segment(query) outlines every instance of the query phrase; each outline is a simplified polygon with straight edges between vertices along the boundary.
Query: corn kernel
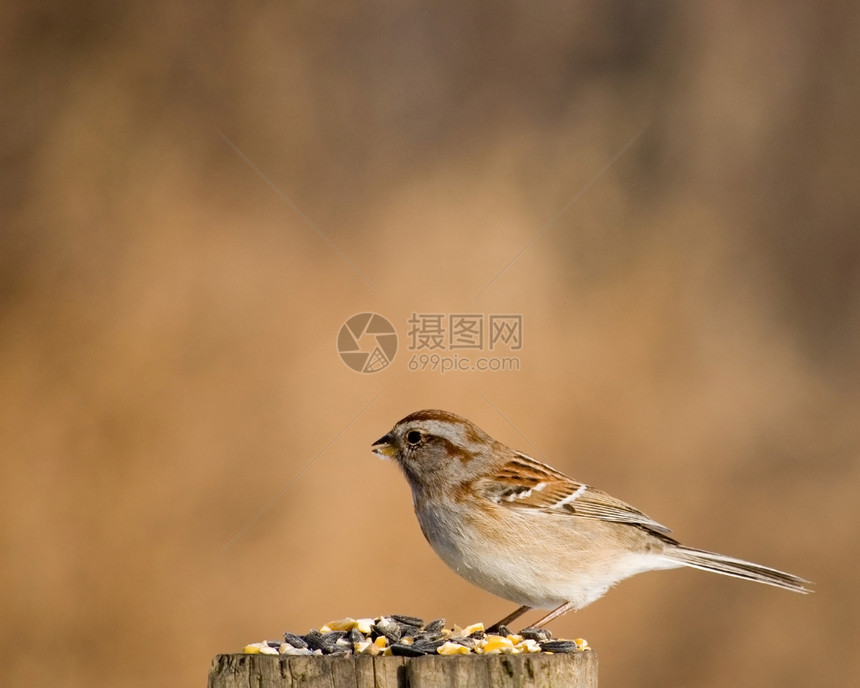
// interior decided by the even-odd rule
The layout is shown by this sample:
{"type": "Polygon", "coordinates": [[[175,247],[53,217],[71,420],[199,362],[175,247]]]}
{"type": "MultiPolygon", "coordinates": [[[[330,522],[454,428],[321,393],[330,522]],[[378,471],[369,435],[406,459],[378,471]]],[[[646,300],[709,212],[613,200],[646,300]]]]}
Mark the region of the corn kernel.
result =
{"type": "Polygon", "coordinates": [[[495,650],[502,651],[513,648],[514,644],[511,640],[502,636],[492,635],[487,638],[486,642],[482,647],[484,653],[490,653],[495,650]]]}
{"type": "Polygon", "coordinates": [[[523,640],[516,645],[517,649],[524,653],[531,653],[540,652],[541,650],[540,646],[536,640],[530,639],[526,639],[528,640],[523,640]]]}
{"type": "Polygon", "coordinates": [[[462,645],[448,641],[438,648],[437,649],[437,653],[443,655],[469,654],[470,650],[462,645]]]}
{"type": "Polygon", "coordinates": [[[333,631],[349,631],[356,627],[357,621],[354,619],[348,617],[346,618],[329,622],[319,629],[323,634],[333,631]]]}

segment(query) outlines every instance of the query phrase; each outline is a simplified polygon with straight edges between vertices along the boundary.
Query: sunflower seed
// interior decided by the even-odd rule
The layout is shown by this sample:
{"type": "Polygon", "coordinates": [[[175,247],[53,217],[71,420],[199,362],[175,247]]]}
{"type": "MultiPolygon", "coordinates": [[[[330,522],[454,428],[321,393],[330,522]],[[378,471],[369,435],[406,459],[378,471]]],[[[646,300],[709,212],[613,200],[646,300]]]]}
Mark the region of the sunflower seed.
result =
{"type": "Polygon", "coordinates": [[[428,654],[420,648],[416,648],[414,645],[410,645],[399,643],[392,643],[390,647],[392,654],[396,656],[414,657],[428,654]]]}
{"type": "Polygon", "coordinates": [[[576,643],[568,640],[552,640],[540,643],[541,650],[545,652],[564,653],[568,653],[575,652],[577,649],[576,643]]]}
{"type": "Polygon", "coordinates": [[[309,647],[313,650],[319,650],[325,654],[330,654],[340,649],[336,644],[336,638],[328,637],[333,634],[339,634],[343,632],[332,632],[332,634],[323,634],[316,630],[312,630],[302,637],[309,647]]]}
{"type": "Polygon", "coordinates": [[[420,629],[424,625],[424,621],[422,618],[404,615],[394,614],[390,618],[397,622],[401,624],[415,627],[420,629]]]}
{"type": "Polygon", "coordinates": [[[435,654],[436,650],[447,642],[447,640],[443,638],[431,640],[422,640],[414,642],[412,646],[414,648],[421,651],[426,654],[435,654]]]}
{"type": "Polygon", "coordinates": [[[402,631],[399,624],[388,617],[381,617],[372,627],[372,633],[374,638],[381,636],[385,636],[390,643],[396,643],[402,636],[402,631]]]}
{"type": "Polygon", "coordinates": [[[306,649],[308,646],[307,642],[299,636],[288,632],[284,632],[284,638],[285,642],[295,648],[302,649],[306,649]]]}
{"type": "Polygon", "coordinates": [[[549,629],[532,627],[528,627],[521,630],[519,634],[525,639],[535,640],[541,643],[548,641],[552,639],[552,635],[549,629]]]}
{"type": "Polygon", "coordinates": [[[445,618],[439,618],[428,623],[424,626],[423,631],[427,634],[432,636],[441,634],[445,626],[445,618]]]}
{"type": "Polygon", "coordinates": [[[464,637],[453,637],[449,640],[452,642],[466,647],[471,650],[475,649],[477,643],[475,639],[471,637],[468,636],[464,637]]]}

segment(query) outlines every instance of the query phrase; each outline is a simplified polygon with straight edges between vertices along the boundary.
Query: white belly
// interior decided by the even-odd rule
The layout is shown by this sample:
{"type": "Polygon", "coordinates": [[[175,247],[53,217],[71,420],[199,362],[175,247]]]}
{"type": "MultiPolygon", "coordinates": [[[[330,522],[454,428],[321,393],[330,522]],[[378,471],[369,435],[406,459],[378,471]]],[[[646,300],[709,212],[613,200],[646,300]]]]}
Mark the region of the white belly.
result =
{"type": "Polygon", "coordinates": [[[549,609],[571,601],[578,610],[599,598],[614,584],[635,574],[659,568],[669,568],[675,565],[653,554],[637,554],[610,547],[594,547],[596,539],[603,540],[610,527],[597,521],[587,523],[581,538],[574,529],[565,528],[567,516],[541,516],[525,519],[513,510],[505,509],[505,521],[481,523],[479,527],[463,519],[453,510],[425,509],[416,510],[423,533],[438,555],[459,575],[487,591],[521,605],[549,609]],[[563,545],[550,533],[562,525],[563,545]]]}

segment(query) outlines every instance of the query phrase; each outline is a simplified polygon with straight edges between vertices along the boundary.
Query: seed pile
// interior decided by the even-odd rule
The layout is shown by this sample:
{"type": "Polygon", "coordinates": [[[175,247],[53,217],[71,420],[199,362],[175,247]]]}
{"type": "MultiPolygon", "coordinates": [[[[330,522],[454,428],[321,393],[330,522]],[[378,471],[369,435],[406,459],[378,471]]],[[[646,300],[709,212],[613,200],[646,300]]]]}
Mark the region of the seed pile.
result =
{"type": "Polygon", "coordinates": [[[587,641],[580,638],[573,640],[554,639],[547,629],[529,627],[515,634],[503,626],[491,633],[486,632],[481,622],[462,628],[456,625],[445,629],[445,619],[436,619],[425,624],[422,618],[400,615],[382,617],[357,619],[347,618],[330,622],[303,635],[285,632],[283,641],[266,641],[247,645],[244,649],[245,654],[296,655],[322,655],[353,654],[414,657],[426,655],[489,654],[505,653],[509,654],[542,652],[549,653],[567,653],[590,650],[587,641]]]}

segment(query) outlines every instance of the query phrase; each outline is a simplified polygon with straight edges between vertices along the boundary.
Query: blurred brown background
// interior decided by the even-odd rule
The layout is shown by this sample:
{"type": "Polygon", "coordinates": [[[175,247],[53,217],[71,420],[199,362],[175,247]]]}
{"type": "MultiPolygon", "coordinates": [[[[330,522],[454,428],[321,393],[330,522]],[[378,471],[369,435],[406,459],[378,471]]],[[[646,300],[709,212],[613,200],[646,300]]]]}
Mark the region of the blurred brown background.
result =
{"type": "Polygon", "coordinates": [[[602,686],[834,686],[857,673],[860,450],[860,149],[858,92],[860,12],[854,3],[764,3],[580,2],[444,4],[267,1],[233,4],[6,2],[0,15],[0,209],[0,450],[2,457],[0,608],[5,685],[203,686],[211,656],[339,617],[403,613],[458,622],[495,621],[513,606],[461,581],[437,559],[420,535],[405,482],[394,466],[374,459],[368,445],[409,411],[436,406],[465,415],[496,437],[640,507],[686,542],[783,568],[816,581],[809,598],[690,570],[641,575],[553,627],[560,636],[585,636],[600,653],[602,686]],[[409,372],[405,323],[412,312],[520,313],[525,321],[519,373],[409,372]],[[382,312],[402,334],[399,356],[385,372],[364,376],[346,368],[334,350],[338,330],[349,315],[382,312]],[[639,133],[637,140],[595,182],[586,185],[639,133]]]}

